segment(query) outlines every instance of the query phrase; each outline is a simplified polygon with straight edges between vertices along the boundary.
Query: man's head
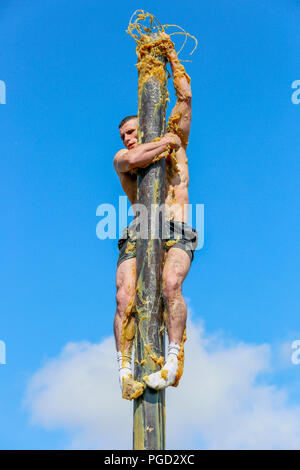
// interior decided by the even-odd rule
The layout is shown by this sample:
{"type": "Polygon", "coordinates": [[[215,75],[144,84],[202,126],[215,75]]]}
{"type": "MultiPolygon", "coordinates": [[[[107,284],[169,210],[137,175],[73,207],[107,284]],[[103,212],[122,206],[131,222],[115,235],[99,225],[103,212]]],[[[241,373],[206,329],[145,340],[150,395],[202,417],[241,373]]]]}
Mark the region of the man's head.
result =
{"type": "Polygon", "coordinates": [[[137,143],[137,116],[135,115],[131,115],[126,117],[120,122],[119,127],[120,136],[126,148],[129,150],[135,147],[137,143]]]}

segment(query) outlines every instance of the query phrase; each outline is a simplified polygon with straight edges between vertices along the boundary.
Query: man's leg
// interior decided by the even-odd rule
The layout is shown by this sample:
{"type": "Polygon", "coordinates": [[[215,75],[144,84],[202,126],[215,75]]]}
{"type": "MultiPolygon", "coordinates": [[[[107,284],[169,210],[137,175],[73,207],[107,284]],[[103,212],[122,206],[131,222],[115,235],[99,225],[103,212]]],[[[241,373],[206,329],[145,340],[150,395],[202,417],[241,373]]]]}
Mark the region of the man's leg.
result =
{"type": "Polygon", "coordinates": [[[174,246],[168,251],[163,269],[162,290],[167,313],[166,324],[169,340],[169,346],[167,360],[162,370],[145,377],[144,379],[148,386],[157,389],[162,389],[174,383],[176,376],[178,364],[178,355],[186,323],[187,313],[187,308],[182,293],[182,284],[189,271],[191,262],[188,254],[183,250],[174,246]]]}
{"type": "Polygon", "coordinates": [[[180,344],[181,342],[186,323],[187,313],[186,303],[182,295],[182,284],[189,271],[191,262],[187,253],[183,250],[174,246],[167,253],[163,271],[162,290],[165,304],[167,312],[166,325],[169,339],[169,343],[173,343],[180,344]]]}
{"type": "Polygon", "coordinates": [[[124,261],[118,266],[116,276],[116,286],[117,290],[116,297],[116,312],[114,320],[114,332],[119,365],[120,375],[120,384],[122,388],[122,378],[131,376],[131,359],[132,341],[134,336],[135,322],[134,316],[132,314],[132,310],[134,306],[136,277],[136,258],[132,258],[124,261]]]}

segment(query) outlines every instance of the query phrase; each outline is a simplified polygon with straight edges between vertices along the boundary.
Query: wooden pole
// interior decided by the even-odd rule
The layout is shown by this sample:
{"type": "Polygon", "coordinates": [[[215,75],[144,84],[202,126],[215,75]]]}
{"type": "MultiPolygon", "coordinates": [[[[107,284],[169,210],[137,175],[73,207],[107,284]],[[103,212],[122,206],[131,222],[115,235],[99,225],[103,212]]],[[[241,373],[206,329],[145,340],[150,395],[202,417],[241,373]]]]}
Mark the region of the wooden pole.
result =
{"type": "MultiPolygon", "coordinates": [[[[164,356],[164,334],[161,289],[161,284],[163,257],[163,243],[161,239],[161,231],[159,238],[154,239],[150,232],[152,220],[155,216],[155,210],[151,210],[152,205],[156,204],[156,208],[165,202],[165,162],[164,158],[143,169],[139,169],[137,181],[137,202],[147,208],[148,234],[147,239],[137,239],[136,249],[137,269],[137,281],[136,304],[137,328],[135,338],[135,380],[142,382],[144,376],[160,370],[161,360],[164,356]]],[[[149,67],[139,67],[138,139],[140,143],[146,143],[165,134],[165,118],[167,99],[167,90],[166,59],[162,56],[156,56],[157,60],[161,61],[163,74],[149,73],[149,67]]],[[[133,450],[139,450],[165,450],[165,396],[164,391],[156,391],[146,386],[145,393],[134,401],[133,434],[133,450]]],[[[149,41],[156,39],[157,33],[149,32],[149,41]]]]}

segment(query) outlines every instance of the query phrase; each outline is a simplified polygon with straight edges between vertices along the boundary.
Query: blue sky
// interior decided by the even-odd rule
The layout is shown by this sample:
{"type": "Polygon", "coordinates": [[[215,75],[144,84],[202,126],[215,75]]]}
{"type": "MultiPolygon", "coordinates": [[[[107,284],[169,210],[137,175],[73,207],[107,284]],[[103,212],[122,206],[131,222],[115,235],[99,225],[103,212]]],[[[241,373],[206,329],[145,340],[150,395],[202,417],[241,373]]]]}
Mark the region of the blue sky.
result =
{"type": "MultiPolygon", "coordinates": [[[[6,84],[6,104],[0,104],[1,200],[1,251],[0,340],[6,344],[6,364],[0,364],[0,449],[43,449],[113,447],[113,441],[101,441],[89,420],[90,413],[80,419],[59,418],[48,421],[48,411],[59,417],[60,409],[53,398],[57,391],[56,374],[48,375],[49,367],[73,366],[68,357],[81,358],[89,351],[89,361],[105,347],[110,361],[107,377],[117,372],[111,336],[115,304],[115,269],[118,254],[116,240],[99,240],[96,236],[96,209],[100,204],[109,203],[117,206],[122,191],[112,165],[113,156],[121,147],[117,125],[124,116],[137,112],[137,72],[134,40],[125,33],[130,15],[139,7],[156,15],[162,24],[178,24],[198,39],[198,47],[192,57],[193,41],[189,42],[179,57],[193,62],[184,64],[192,79],[193,115],[188,155],[190,172],[190,202],[205,206],[205,239],[203,249],[197,252],[184,288],[190,311],[191,331],[198,335],[191,352],[204,358],[203,367],[193,355],[194,364],[187,367],[182,388],[189,385],[188,369],[203,374],[219,349],[230,358],[231,370],[240,371],[251,363],[248,352],[256,365],[247,383],[252,391],[258,387],[284,394],[283,415],[300,410],[300,365],[291,364],[291,343],[300,338],[299,313],[299,195],[300,106],[292,102],[292,83],[300,78],[300,3],[295,0],[212,0],[208,2],[151,1],[101,2],[94,0],[2,0],[0,6],[0,79],[6,84]],[[240,344],[247,357],[238,367],[235,361],[240,344]],[[74,345],[66,357],[62,352],[69,343],[74,345]]],[[[258,447],[249,429],[241,441],[224,442],[214,435],[214,417],[204,420],[199,409],[201,426],[195,424],[189,442],[170,436],[169,447],[258,447]]],[[[266,448],[300,447],[300,430],[295,423],[293,444],[289,438],[265,442],[266,448]]],[[[128,410],[117,392],[111,409],[128,410]]],[[[167,420],[176,404],[176,390],[167,402],[167,420]]],[[[275,398],[271,423],[279,425],[283,416],[278,416],[275,398]]],[[[105,404],[95,401],[100,422],[105,404]]],[[[77,417],[78,404],[74,402],[69,415],[77,417]]],[[[121,436],[115,448],[127,445],[121,436]]],[[[242,415],[246,406],[238,396],[242,415]]],[[[88,397],[83,391],[79,398],[88,401],[88,397]]],[[[177,49],[182,45],[179,35],[176,41],[177,49]]],[[[70,392],[60,391],[64,399],[70,392]]]]}

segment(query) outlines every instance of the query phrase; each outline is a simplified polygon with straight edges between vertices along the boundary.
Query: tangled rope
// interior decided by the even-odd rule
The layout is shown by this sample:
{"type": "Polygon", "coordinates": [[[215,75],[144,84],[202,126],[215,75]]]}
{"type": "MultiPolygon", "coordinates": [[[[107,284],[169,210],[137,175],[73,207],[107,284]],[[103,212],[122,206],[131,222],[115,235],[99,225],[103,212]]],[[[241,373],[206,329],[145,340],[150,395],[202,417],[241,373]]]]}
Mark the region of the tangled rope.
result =
{"type": "Polygon", "coordinates": [[[138,45],[145,41],[144,36],[145,35],[150,32],[166,33],[166,29],[172,27],[179,28],[181,31],[175,31],[168,34],[168,36],[177,35],[184,35],[185,37],[184,41],[181,47],[177,53],[177,55],[182,51],[185,46],[187,42],[188,37],[192,38],[195,42],[195,46],[190,55],[192,55],[196,49],[198,44],[196,37],[187,32],[181,27],[177,25],[162,25],[155,16],[149,13],[139,9],[134,12],[131,17],[129,21],[128,28],[126,31],[135,41],[138,45]],[[142,23],[144,21],[148,19],[150,24],[149,26],[142,23]],[[136,15],[135,21],[133,20],[136,15]]]}

